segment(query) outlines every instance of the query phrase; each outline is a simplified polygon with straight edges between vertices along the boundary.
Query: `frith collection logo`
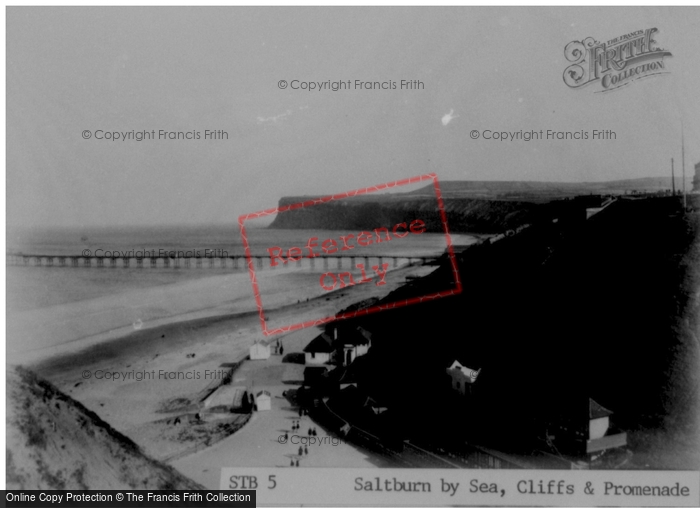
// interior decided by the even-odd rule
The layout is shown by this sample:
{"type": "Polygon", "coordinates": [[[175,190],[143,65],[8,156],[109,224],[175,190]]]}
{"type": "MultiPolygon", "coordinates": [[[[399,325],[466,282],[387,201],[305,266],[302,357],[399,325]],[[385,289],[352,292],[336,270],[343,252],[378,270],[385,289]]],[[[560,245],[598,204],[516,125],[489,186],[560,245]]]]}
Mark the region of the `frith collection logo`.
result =
{"type": "Polygon", "coordinates": [[[653,37],[658,31],[655,27],[623,35],[601,44],[590,36],[582,41],[573,41],[565,46],[565,57],[571,64],[565,70],[563,76],[564,81],[570,88],[579,88],[598,81],[602,89],[595,93],[615,90],[641,78],[667,73],[664,56],[672,56],[670,52],[659,47],[653,37]]]}

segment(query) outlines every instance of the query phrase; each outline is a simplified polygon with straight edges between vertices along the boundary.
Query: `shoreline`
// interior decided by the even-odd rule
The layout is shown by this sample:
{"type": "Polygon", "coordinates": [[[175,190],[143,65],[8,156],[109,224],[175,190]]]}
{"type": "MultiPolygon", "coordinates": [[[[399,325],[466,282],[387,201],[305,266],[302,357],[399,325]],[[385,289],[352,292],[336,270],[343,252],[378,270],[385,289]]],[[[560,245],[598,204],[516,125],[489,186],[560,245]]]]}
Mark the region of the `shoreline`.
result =
{"type": "MultiPolygon", "coordinates": [[[[20,351],[8,350],[7,365],[22,365],[32,368],[46,369],[49,375],[60,365],[64,369],[79,363],[84,366],[118,356],[126,349],[135,349],[144,352],[143,340],[149,339],[150,345],[145,349],[152,349],[157,334],[166,335],[170,332],[177,331],[184,327],[194,330],[227,323],[236,327],[243,326],[256,325],[260,331],[261,340],[267,344],[288,333],[275,334],[267,337],[263,336],[259,324],[259,315],[257,310],[244,310],[234,313],[228,312],[222,313],[220,307],[213,309],[194,310],[145,322],[138,328],[133,326],[125,325],[89,336],[76,338],[59,344],[20,351]],[[119,351],[117,355],[110,354],[110,351],[119,351]]],[[[386,277],[388,283],[380,288],[372,285],[357,285],[325,292],[296,302],[289,302],[266,310],[266,316],[270,319],[277,319],[291,315],[297,316],[301,313],[321,314],[321,317],[329,317],[352,303],[356,303],[369,297],[359,297],[361,293],[386,293],[406,283],[395,279],[401,279],[418,271],[433,271],[435,266],[407,265],[388,270],[386,277]],[[335,312],[329,313],[321,310],[328,306],[335,312]],[[348,297],[347,304],[336,301],[348,297]]],[[[173,347],[188,342],[184,340],[176,343],[169,342],[173,347]]],[[[250,301],[254,302],[252,295],[250,301]]]]}

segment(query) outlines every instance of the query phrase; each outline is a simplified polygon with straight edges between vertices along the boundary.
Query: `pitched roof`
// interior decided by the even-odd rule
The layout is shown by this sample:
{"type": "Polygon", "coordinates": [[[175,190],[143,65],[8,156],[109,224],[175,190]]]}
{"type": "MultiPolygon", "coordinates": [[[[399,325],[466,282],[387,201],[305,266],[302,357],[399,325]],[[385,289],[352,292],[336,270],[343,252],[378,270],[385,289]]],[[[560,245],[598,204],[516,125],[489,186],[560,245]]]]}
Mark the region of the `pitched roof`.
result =
{"type": "Polygon", "coordinates": [[[318,352],[329,353],[333,351],[332,342],[331,338],[324,332],[311,341],[303,350],[305,352],[310,352],[316,353],[318,352]]]}
{"type": "Polygon", "coordinates": [[[589,419],[601,418],[613,414],[613,412],[605,408],[599,404],[591,398],[589,398],[589,419]]]}
{"type": "Polygon", "coordinates": [[[585,422],[592,419],[601,418],[611,415],[613,412],[605,408],[588,396],[584,394],[573,395],[565,401],[560,401],[556,407],[556,414],[563,419],[581,423],[585,422]]]}
{"type": "Polygon", "coordinates": [[[256,394],[256,397],[258,397],[262,395],[268,395],[266,396],[271,397],[271,393],[269,391],[263,390],[256,394]]]}
{"type": "Polygon", "coordinates": [[[475,382],[477,378],[480,373],[481,369],[475,370],[464,366],[457,360],[455,360],[450,367],[447,368],[450,370],[459,370],[467,379],[471,383],[475,382]]]}
{"type": "Polygon", "coordinates": [[[360,345],[366,345],[370,343],[372,333],[359,326],[358,327],[352,328],[340,329],[338,341],[344,345],[351,345],[355,346],[360,345]]]}

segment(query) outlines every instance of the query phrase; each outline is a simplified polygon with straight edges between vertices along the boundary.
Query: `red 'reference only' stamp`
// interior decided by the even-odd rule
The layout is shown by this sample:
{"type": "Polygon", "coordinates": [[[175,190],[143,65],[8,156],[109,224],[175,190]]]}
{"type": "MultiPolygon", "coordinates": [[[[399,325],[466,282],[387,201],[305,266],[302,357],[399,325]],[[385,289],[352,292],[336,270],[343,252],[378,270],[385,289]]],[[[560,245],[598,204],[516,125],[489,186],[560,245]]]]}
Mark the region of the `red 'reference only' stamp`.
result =
{"type": "MultiPolygon", "coordinates": [[[[459,294],[462,288],[437,176],[432,173],[314,199],[240,216],[239,225],[249,273],[263,334],[267,336],[289,332],[334,321],[401,307],[426,301],[459,294]],[[450,289],[397,301],[393,301],[318,319],[297,322],[282,326],[269,327],[263,306],[260,288],[245,222],[251,220],[292,211],[407,185],[419,183],[424,181],[432,181],[442,229],[445,236],[446,250],[454,280],[450,289]]],[[[360,271],[353,276],[352,272],[326,271],[320,274],[319,285],[323,290],[328,291],[373,282],[378,286],[386,284],[385,277],[389,268],[389,263],[382,263],[382,254],[361,254],[363,247],[422,234],[426,231],[426,223],[419,217],[407,221],[346,235],[335,235],[330,231],[321,239],[315,235],[297,246],[285,248],[275,245],[266,248],[265,267],[292,266],[307,258],[312,262],[318,258],[329,260],[343,257],[374,258],[381,260],[375,265],[358,263],[355,267],[360,271]]],[[[258,256],[258,267],[263,266],[258,256]]]]}

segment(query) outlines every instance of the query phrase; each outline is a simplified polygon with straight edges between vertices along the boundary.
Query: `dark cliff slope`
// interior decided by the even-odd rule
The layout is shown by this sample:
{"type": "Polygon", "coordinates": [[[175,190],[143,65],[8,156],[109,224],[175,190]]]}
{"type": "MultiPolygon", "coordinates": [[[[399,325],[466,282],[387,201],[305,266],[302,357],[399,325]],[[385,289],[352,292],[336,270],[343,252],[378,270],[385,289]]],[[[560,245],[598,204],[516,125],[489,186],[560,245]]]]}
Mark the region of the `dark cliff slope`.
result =
{"type": "MultiPolygon", "coordinates": [[[[363,385],[399,414],[397,419],[406,435],[474,437],[495,436],[500,444],[533,431],[532,422],[547,420],[578,397],[591,397],[615,413],[614,421],[630,432],[635,452],[647,445],[638,442],[640,435],[664,435],[652,454],[662,450],[667,456],[657,467],[697,467],[699,358],[697,289],[699,280],[698,213],[682,214],[675,198],[660,198],[635,201],[620,200],[589,220],[575,220],[544,223],[492,245],[484,244],[471,248],[459,255],[459,267],[464,286],[463,295],[380,313],[363,319],[367,328],[376,331],[363,385]],[[445,393],[445,369],[456,358],[470,366],[482,368],[473,400],[462,408],[464,419],[454,418],[454,406],[440,396],[445,393]]],[[[443,285],[449,274],[446,268],[389,296],[396,300],[423,294],[443,285]]]]}

